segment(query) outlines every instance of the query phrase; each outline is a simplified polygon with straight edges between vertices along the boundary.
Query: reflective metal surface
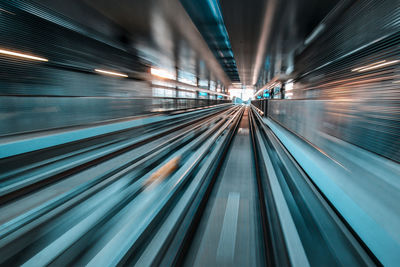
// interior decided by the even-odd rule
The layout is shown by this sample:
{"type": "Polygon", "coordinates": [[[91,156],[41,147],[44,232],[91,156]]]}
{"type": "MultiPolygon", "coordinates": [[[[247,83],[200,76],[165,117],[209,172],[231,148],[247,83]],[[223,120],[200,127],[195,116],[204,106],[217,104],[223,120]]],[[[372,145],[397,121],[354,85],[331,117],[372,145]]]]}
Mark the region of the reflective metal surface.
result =
{"type": "Polygon", "coordinates": [[[252,266],[398,266],[400,261],[400,41],[400,2],[396,0],[147,0],[0,0],[0,266],[252,266]]]}
{"type": "Polygon", "coordinates": [[[327,134],[348,142],[370,151],[381,155],[395,161],[400,162],[400,151],[399,134],[396,110],[399,106],[400,102],[391,100],[385,101],[377,101],[371,100],[367,101],[357,100],[340,101],[326,100],[270,100],[268,104],[268,115],[275,120],[294,132],[300,135],[317,146],[321,146],[321,133],[327,134]]]}
{"type": "Polygon", "coordinates": [[[174,109],[191,108],[221,103],[228,96],[222,91],[231,83],[193,25],[184,29],[176,27],[186,20],[192,23],[179,2],[174,3],[181,9],[180,17],[172,17],[170,8],[163,9],[163,1],[129,3],[121,2],[112,9],[107,8],[107,3],[96,2],[93,7],[89,1],[75,1],[69,5],[62,1],[16,1],[1,2],[0,21],[0,103],[0,135],[5,135],[93,123],[174,109]],[[122,10],[128,11],[127,16],[132,17],[132,11],[142,10],[129,23],[123,19],[122,10]],[[204,92],[204,97],[199,95],[199,88],[204,92]],[[117,22],[113,14],[119,14],[117,22]],[[159,71],[157,75],[151,71],[155,69],[159,71]],[[104,15],[96,10],[107,11],[104,15]]]}

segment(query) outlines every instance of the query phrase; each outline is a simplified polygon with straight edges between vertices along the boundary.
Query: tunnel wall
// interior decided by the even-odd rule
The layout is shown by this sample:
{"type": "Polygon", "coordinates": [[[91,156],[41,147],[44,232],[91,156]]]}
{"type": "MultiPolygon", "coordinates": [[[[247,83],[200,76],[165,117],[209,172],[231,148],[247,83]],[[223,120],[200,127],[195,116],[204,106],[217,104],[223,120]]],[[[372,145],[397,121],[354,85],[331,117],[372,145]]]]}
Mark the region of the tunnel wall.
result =
{"type": "MultiPolygon", "coordinates": [[[[151,105],[145,106],[152,100],[142,101],[141,98],[150,97],[152,93],[150,85],[146,82],[132,79],[117,78],[99,75],[94,72],[95,68],[117,70],[127,73],[144,70],[144,65],[136,55],[134,50],[130,49],[112,38],[91,30],[82,25],[76,24],[67,18],[31,1],[10,1],[0,3],[0,8],[8,12],[2,12],[0,19],[0,48],[47,58],[49,62],[41,62],[25,60],[14,57],[0,56],[0,136],[5,135],[63,127],[95,123],[102,121],[127,117],[149,112],[151,105]]],[[[110,23],[110,29],[114,26],[110,23]]]]}
{"type": "Polygon", "coordinates": [[[382,1],[360,0],[355,2],[342,13],[328,24],[318,38],[313,42],[296,57],[295,68],[295,76],[291,99],[285,100],[269,100],[269,116],[289,129],[317,145],[321,145],[321,138],[320,133],[325,133],[396,161],[400,163],[400,92],[399,88],[400,60],[400,30],[398,17],[400,8],[400,1],[382,1]]]}
{"type": "MultiPolygon", "coordinates": [[[[176,99],[169,97],[153,97],[152,82],[141,79],[149,70],[151,62],[143,58],[133,44],[119,40],[123,29],[99,14],[88,13],[88,17],[80,17],[80,24],[32,0],[14,0],[0,2],[0,49],[29,54],[48,59],[47,63],[0,55],[0,136],[66,127],[92,124],[162,111],[185,109],[228,102],[224,100],[202,100],[183,97],[176,99]],[[111,77],[96,73],[95,69],[111,70],[129,74],[130,78],[111,77]],[[98,24],[97,30],[104,28],[104,32],[97,31],[90,26],[98,24]],[[88,20],[88,26],[81,23],[88,20]]],[[[68,5],[63,6],[68,10],[68,5]]]]}
{"type": "Polygon", "coordinates": [[[268,106],[268,115],[273,119],[292,131],[314,144],[320,147],[324,146],[325,139],[324,134],[330,135],[378,154],[391,159],[400,163],[400,145],[396,125],[392,125],[396,117],[390,111],[400,106],[400,100],[378,101],[369,101],[371,102],[357,101],[307,100],[270,100],[268,106]]]}

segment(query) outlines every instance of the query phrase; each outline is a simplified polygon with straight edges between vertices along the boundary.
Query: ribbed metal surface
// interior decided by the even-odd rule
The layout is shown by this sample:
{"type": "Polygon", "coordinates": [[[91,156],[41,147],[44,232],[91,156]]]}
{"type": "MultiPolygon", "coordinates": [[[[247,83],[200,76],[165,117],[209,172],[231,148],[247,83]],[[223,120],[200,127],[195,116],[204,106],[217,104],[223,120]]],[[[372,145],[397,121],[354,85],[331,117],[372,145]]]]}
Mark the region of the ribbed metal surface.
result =
{"type": "Polygon", "coordinates": [[[2,55],[0,57],[0,135],[85,124],[135,115],[149,111],[142,106],[146,103],[132,97],[151,97],[151,88],[145,83],[129,79],[113,78],[94,74],[94,68],[100,68],[130,71],[141,67],[134,55],[83,34],[84,28],[78,29],[78,25],[71,23],[66,25],[61,19],[55,20],[59,14],[48,15],[52,12],[30,1],[3,1],[0,5],[0,49],[18,52],[45,58],[49,62],[40,62],[2,55]]]}
{"type": "MultiPolygon", "coordinates": [[[[2,12],[0,19],[0,44],[1,48],[11,50],[24,52],[40,56],[48,59],[50,64],[59,67],[67,67],[82,71],[93,71],[94,68],[106,67],[110,68],[112,67],[126,71],[140,70],[141,66],[138,58],[132,54],[104,43],[92,38],[87,32],[86,35],[79,32],[85,32],[83,28],[79,31],[75,29],[78,25],[73,26],[63,23],[57,24],[52,21],[48,21],[47,14],[37,12],[36,9],[43,8],[39,6],[30,13],[24,10],[29,10],[24,3],[23,9],[19,9],[20,1],[13,1],[10,3],[0,3],[1,8],[11,13],[2,12]],[[44,15],[40,18],[38,15],[44,15]]],[[[7,63],[11,58],[6,58],[7,63]]],[[[33,3],[28,6],[35,6],[33,3]]]]}
{"type": "Polygon", "coordinates": [[[146,81],[101,75],[93,70],[102,69],[130,74],[136,72],[145,73],[148,69],[147,63],[136,55],[133,48],[125,49],[110,44],[116,41],[101,34],[96,35],[85,27],[33,1],[12,0],[0,2],[0,49],[32,55],[47,59],[48,63],[0,54],[0,136],[56,128],[89,124],[165,110],[191,108],[198,106],[205,106],[225,102],[221,100],[208,100],[204,101],[192,99],[152,99],[152,85],[146,81]]]}
{"type": "Polygon", "coordinates": [[[181,2],[205,40],[224,70],[232,82],[240,82],[240,79],[238,71],[229,38],[222,16],[220,9],[219,2],[215,0],[199,1],[181,0],[181,2]]]}
{"type": "Polygon", "coordinates": [[[399,31],[400,2],[395,0],[380,1],[368,0],[361,1],[357,1],[352,5],[328,27],[328,29],[299,56],[296,63],[296,69],[303,74],[314,70],[326,64],[336,62],[341,59],[369,44],[376,42],[399,31]]]}
{"type": "Polygon", "coordinates": [[[324,127],[323,131],[361,147],[397,161],[400,161],[400,90],[400,34],[399,29],[400,1],[373,1],[365,0],[355,2],[313,43],[297,57],[296,66],[297,78],[294,85],[293,99],[330,100],[320,101],[300,107],[300,103],[296,101],[279,104],[280,108],[284,108],[279,113],[301,112],[303,124],[308,125],[310,120],[317,120],[316,125],[329,125],[330,129],[324,127]],[[325,117],[314,113],[322,113],[325,117]]]}

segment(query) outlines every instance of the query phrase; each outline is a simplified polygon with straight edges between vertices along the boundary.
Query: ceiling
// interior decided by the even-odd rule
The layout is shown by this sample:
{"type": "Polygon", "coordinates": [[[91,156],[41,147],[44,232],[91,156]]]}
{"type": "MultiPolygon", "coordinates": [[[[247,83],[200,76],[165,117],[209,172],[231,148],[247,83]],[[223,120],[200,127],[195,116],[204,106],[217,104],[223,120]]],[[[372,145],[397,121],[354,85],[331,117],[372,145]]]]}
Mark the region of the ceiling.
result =
{"type": "Polygon", "coordinates": [[[264,17],[268,1],[250,0],[245,1],[237,0],[220,0],[221,9],[232,46],[233,51],[237,64],[241,80],[244,85],[251,85],[254,70],[255,56],[256,58],[258,44],[262,30],[264,17]]]}
{"type": "Polygon", "coordinates": [[[241,82],[245,85],[254,85],[259,81],[260,75],[265,69],[276,65],[278,60],[285,61],[287,56],[302,43],[307,36],[340,0],[245,0],[220,0],[220,6],[225,24],[231,43],[234,56],[236,60],[241,82]],[[271,61],[270,64],[266,64],[267,59],[271,61]]]}
{"type": "Polygon", "coordinates": [[[195,24],[201,34],[216,58],[232,82],[240,83],[240,79],[237,68],[236,61],[233,54],[231,45],[221,12],[218,0],[205,0],[201,1],[185,0],[180,0],[186,11],[195,24]]]}
{"type": "MultiPolygon", "coordinates": [[[[70,0],[75,3],[82,2],[117,24],[129,34],[128,39],[134,43],[135,48],[141,47],[149,53],[158,64],[189,71],[202,78],[208,78],[217,80],[228,86],[233,82],[240,83],[245,86],[262,85],[278,74],[287,71],[292,67],[294,51],[302,45],[307,37],[340,0],[196,0],[118,0],[114,1],[104,0],[70,0]],[[201,70],[202,66],[206,66],[207,71],[201,70]]],[[[46,3],[50,1],[55,8],[64,5],[63,13],[68,13],[68,8],[64,0],[39,0],[46,3]]],[[[77,14],[73,11],[69,14],[77,14]]]]}
{"type": "Polygon", "coordinates": [[[178,0],[120,0],[116,1],[100,0],[81,0],[126,30],[130,37],[133,46],[141,51],[146,53],[146,57],[153,63],[170,71],[174,71],[177,68],[183,71],[192,73],[201,79],[209,79],[223,84],[227,87],[232,83],[228,73],[216,58],[214,52],[205,41],[183,7],[178,0]]]}

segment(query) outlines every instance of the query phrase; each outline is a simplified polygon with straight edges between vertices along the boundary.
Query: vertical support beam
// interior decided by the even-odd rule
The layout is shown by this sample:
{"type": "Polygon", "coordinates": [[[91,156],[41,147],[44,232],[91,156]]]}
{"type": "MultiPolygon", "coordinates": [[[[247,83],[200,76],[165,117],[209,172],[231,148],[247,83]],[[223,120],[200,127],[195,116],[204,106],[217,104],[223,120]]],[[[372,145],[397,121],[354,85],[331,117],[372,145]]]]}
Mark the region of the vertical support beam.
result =
{"type": "MultiPolygon", "coordinates": [[[[209,92],[208,95],[207,99],[208,99],[207,104],[209,107],[210,103],[210,99],[211,95],[209,92]]],[[[211,78],[209,78],[208,81],[208,90],[210,90],[210,84],[211,78]]]]}
{"type": "MultiPolygon", "coordinates": [[[[179,71],[178,66],[175,66],[175,75],[177,82],[179,77],[178,74],[179,76],[179,71]]],[[[176,97],[180,96],[179,95],[178,90],[178,86],[175,87],[176,93],[176,97]]]]}
{"type": "MultiPolygon", "coordinates": [[[[195,104],[197,108],[199,105],[199,101],[200,103],[199,98],[199,91],[196,91],[196,104],[195,104]]],[[[199,88],[199,82],[200,80],[198,76],[197,75],[196,78],[196,87],[199,88]]],[[[198,73],[196,74],[198,75],[198,73]]]]}

